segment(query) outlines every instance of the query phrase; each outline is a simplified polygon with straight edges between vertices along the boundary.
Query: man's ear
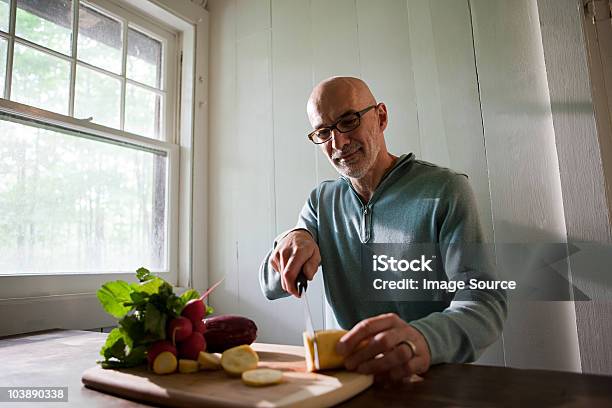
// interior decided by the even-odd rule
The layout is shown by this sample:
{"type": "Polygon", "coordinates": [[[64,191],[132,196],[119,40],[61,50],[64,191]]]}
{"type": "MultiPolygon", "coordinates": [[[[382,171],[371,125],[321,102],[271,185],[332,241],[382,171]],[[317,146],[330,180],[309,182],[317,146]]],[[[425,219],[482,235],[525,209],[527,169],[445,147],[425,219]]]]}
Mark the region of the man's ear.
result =
{"type": "Polygon", "coordinates": [[[379,125],[380,130],[383,131],[386,129],[388,122],[388,114],[386,106],[384,103],[380,103],[377,110],[379,125]]]}

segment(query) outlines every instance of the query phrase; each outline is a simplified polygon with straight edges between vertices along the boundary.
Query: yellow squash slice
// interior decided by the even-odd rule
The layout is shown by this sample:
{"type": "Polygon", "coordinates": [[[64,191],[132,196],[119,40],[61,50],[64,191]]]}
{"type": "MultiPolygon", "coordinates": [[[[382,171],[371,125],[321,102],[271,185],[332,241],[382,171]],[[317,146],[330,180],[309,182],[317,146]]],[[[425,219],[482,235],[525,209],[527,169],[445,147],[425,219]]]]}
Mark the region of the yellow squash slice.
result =
{"type": "Polygon", "coordinates": [[[204,352],[200,352],[198,358],[199,366],[201,370],[218,370],[222,368],[221,363],[221,359],[218,355],[210,353],[204,352]]]}
{"type": "Polygon", "coordinates": [[[197,361],[188,359],[179,359],[178,364],[179,372],[182,373],[195,373],[195,372],[199,371],[199,365],[197,361]]]}
{"type": "Polygon", "coordinates": [[[280,383],[283,379],[283,375],[282,371],[272,369],[263,368],[259,369],[249,370],[242,373],[242,380],[246,385],[258,387],[272,385],[280,383]]]}
{"type": "Polygon", "coordinates": [[[169,374],[175,372],[177,367],[177,360],[174,354],[168,351],[164,351],[157,355],[153,363],[153,371],[157,374],[169,374]]]}
{"type": "Polygon", "coordinates": [[[231,348],[223,352],[221,358],[221,364],[224,370],[229,374],[235,376],[240,376],[244,371],[251,370],[256,368],[259,360],[257,353],[248,345],[243,345],[231,348]]]}

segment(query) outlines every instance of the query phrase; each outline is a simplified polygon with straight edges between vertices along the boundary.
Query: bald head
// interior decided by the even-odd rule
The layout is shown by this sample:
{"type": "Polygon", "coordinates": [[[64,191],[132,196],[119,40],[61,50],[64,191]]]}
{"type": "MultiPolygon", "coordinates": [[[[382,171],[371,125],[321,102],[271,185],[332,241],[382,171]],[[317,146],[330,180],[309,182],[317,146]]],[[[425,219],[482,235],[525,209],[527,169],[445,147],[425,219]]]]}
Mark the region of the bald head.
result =
{"type": "Polygon", "coordinates": [[[307,111],[309,119],[313,128],[317,128],[321,126],[332,122],[337,118],[350,110],[360,110],[367,106],[376,104],[376,100],[365,82],[360,79],[352,77],[331,77],[319,83],[313,90],[309,98],[307,106],[307,111]]]}
{"type": "Polygon", "coordinates": [[[384,140],[384,131],[387,125],[387,111],[384,103],[377,103],[366,83],[360,79],[352,77],[332,77],[319,83],[313,90],[308,101],[307,108],[308,117],[313,129],[318,130],[327,127],[330,138],[318,144],[331,163],[340,173],[355,180],[362,180],[363,185],[374,182],[383,173],[390,160],[384,140]]]}

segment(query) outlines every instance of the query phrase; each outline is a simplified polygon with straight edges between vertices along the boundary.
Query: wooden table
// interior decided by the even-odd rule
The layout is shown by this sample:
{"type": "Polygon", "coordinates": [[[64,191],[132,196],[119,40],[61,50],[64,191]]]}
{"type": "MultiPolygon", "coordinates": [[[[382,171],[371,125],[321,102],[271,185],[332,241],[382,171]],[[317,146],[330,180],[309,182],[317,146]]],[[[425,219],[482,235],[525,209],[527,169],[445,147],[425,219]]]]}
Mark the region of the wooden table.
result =
{"type": "MultiPolygon", "coordinates": [[[[612,377],[537,370],[523,370],[507,368],[471,365],[449,365],[434,366],[427,374],[423,382],[389,387],[375,386],[341,405],[343,407],[461,407],[533,406],[544,407],[612,407],[612,377]]],[[[68,403],[55,403],[54,406],[95,407],[142,407],[146,405],[103,394],[83,387],[80,380],[82,372],[93,365],[99,357],[98,352],[105,340],[106,334],[82,331],[66,331],[58,330],[36,334],[9,337],[0,339],[0,386],[68,386],[68,403]]],[[[24,407],[30,404],[14,403],[15,407],[24,407]]],[[[0,402],[0,407],[9,406],[0,402]]],[[[41,406],[45,404],[32,404],[32,406],[41,406]]]]}

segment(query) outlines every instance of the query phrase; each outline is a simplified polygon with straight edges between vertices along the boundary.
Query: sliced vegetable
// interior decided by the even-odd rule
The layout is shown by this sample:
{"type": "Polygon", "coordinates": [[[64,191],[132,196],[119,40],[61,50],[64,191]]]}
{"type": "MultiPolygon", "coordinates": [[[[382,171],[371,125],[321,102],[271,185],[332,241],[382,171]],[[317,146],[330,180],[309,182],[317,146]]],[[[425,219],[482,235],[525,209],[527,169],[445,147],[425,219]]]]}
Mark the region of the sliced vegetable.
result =
{"type": "Polygon", "coordinates": [[[257,354],[249,345],[241,345],[224,351],[221,357],[221,364],[224,370],[229,374],[233,376],[240,376],[244,371],[255,369],[257,366],[259,359],[257,354]]]}
{"type": "Polygon", "coordinates": [[[175,372],[177,367],[177,360],[174,354],[168,351],[164,351],[159,354],[155,359],[153,363],[153,371],[157,374],[169,374],[175,372]]]}
{"type": "Polygon", "coordinates": [[[189,373],[194,373],[198,371],[199,371],[199,365],[197,361],[188,359],[179,359],[178,364],[179,372],[188,374],[189,373]]]}
{"type": "Polygon", "coordinates": [[[218,370],[222,368],[221,363],[221,359],[218,355],[210,353],[204,352],[200,352],[198,356],[198,362],[201,370],[218,370]]]}
{"type": "Polygon", "coordinates": [[[248,385],[257,387],[261,386],[265,386],[277,384],[281,382],[283,378],[283,374],[282,371],[271,369],[262,368],[258,369],[250,370],[243,372],[241,377],[243,382],[248,385]]]}
{"type": "Polygon", "coordinates": [[[153,343],[147,352],[147,359],[150,365],[154,362],[155,358],[162,352],[170,352],[177,357],[177,351],[176,347],[172,345],[169,341],[165,340],[160,340],[159,342],[153,343]]]}
{"type": "Polygon", "coordinates": [[[323,331],[315,331],[318,354],[319,366],[317,370],[315,365],[313,340],[307,332],[303,332],[304,349],[305,347],[307,371],[312,372],[321,370],[339,368],[343,367],[344,361],[344,357],[336,353],[335,349],[336,345],[340,339],[347,331],[343,330],[327,330],[323,331]]]}

